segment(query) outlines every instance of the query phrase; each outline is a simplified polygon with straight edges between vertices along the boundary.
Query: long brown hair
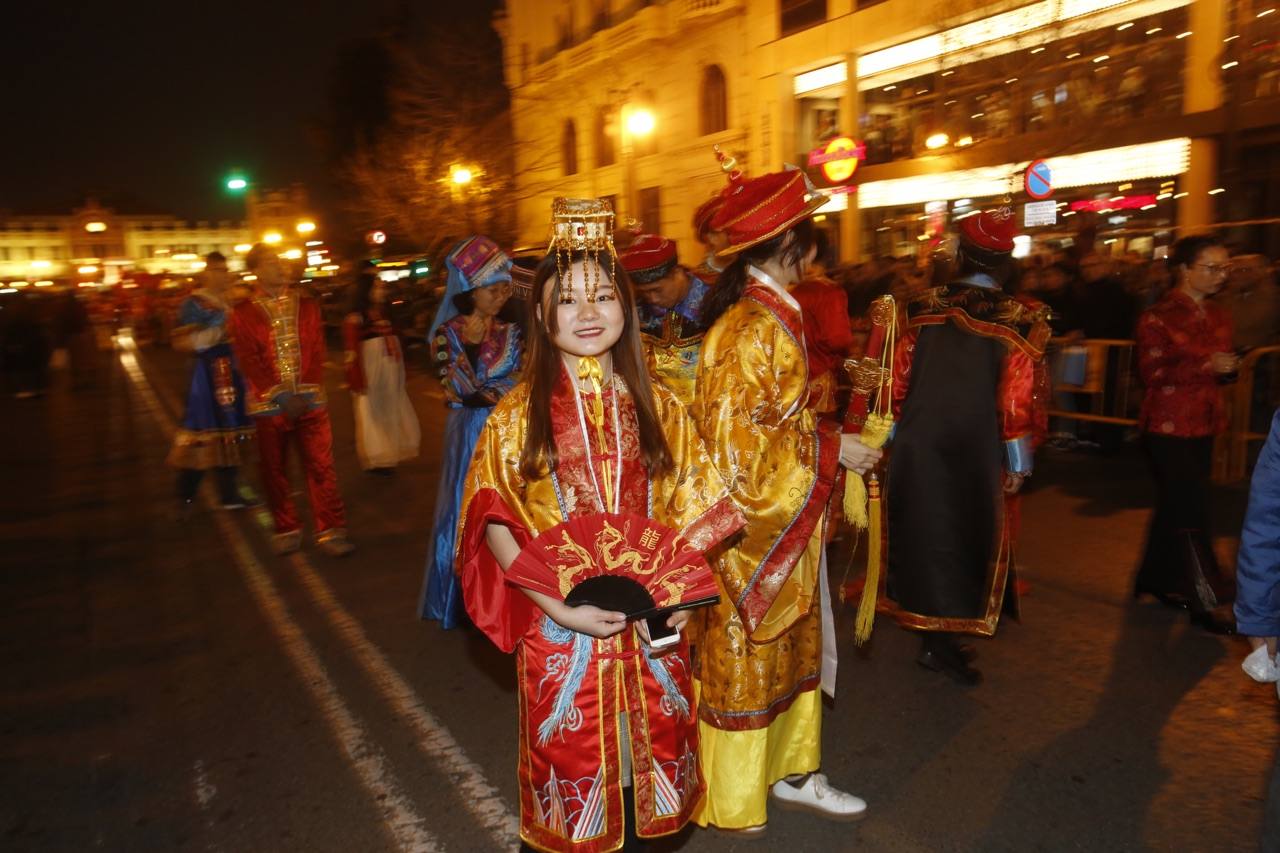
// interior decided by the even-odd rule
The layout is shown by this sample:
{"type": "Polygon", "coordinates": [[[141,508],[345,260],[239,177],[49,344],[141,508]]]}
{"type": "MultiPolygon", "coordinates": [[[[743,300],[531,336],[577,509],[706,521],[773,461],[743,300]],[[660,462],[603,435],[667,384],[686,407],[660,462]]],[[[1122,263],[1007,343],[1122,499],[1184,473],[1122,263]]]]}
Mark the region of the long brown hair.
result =
{"type": "MultiPolygon", "coordinates": [[[[538,263],[528,301],[529,343],[525,375],[529,383],[526,438],[521,452],[520,471],[528,479],[540,479],[559,465],[550,414],[552,394],[564,368],[561,354],[551,337],[558,331],[555,300],[548,311],[543,309],[543,298],[549,282],[559,283],[555,253],[550,253],[538,263]]],[[[621,336],[611,349],[612,368],[629,390],[636,409],[641,459],[649,476],[655,476],[671,469],[672,458],[653,398],[653,392],[641,344],[632,285],[624,270],[616,264],[611,277],[622,308],[624,323],[621,336]]],[[[586,260],[586,253],[574,252],[569,259],[570,263],[586,260]]],[[[610,276],[610,270],[602,263],[603,275],[610,276]]]]}

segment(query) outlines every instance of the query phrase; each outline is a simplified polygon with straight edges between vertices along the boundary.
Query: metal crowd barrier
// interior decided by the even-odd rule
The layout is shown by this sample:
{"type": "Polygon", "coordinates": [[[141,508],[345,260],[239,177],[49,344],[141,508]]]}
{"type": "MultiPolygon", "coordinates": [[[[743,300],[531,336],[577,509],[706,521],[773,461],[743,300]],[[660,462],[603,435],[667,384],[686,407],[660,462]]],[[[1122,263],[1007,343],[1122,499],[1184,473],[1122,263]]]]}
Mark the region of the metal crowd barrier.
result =
{"type": "MultiPolygon", "coordinates": [[[[1055,421],[1090,422],[1136,428],[1144,389],[1137,372],[1134,340],[1054,338],[1046,352],[1053,392],[1049,413],[1052,433],[1055,421]]],[[[1228,429],[1215,443],[1213,474],[1216,482],[1237,483],[1248,476],[1258,445],[1266,439],[1280,388],[1280,345],[1254,348],[1242,356],[1237,382],[1223,386],[1228,414],[1228,429]]]]}
{"type": "Polygon", "coordinates": [[[1051,341],[1046,353],[1054,395],[1049,411],[1050,419],[1070,420],[1127,426],[1137,426],[1137,413],[1142,397],[1142,389],[1137,377],[1133,340],[1056,338],[1051,341]]]}
{"type": "Polygon", "coordinates": [[[1271,417],[1275,409],[1276,389],[1280,375],[1279,346],[1274,345],[1254,348],[1242,356],[1238,381],[1228,388],[1228,408],[1230,423],[1226,438],[1224,470],[1220,473],[1222,481],[1235,482],[1248,477],[1254,458],[1254,445],[1267,439],[1271,417]]]}

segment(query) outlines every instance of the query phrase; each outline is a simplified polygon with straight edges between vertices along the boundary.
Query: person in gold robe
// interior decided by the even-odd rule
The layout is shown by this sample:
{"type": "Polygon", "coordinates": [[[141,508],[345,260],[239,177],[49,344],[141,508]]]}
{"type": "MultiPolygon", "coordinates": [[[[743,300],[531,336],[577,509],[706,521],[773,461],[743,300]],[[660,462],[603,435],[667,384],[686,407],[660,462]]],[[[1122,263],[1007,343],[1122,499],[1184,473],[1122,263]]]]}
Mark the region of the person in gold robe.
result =
{"type": "Polygon", "coordinates": [[[697,635],[695,682],[699,689],[700,753],[709,791],[694,821],[755,836],[765,831],[769,793],[781,806],[806,810],[837,820],[854,820],[865,814],[865,802],[830,785],[820,767],[821,700],[817,689],[834,690],[835,647],[823,546],[827,507],[840,465],[862,473],[876,463],[881,454],[827,421],[819,423],[806,403],[809,383],[801,310],[785,288],[799,279],[815,250],[811,213],[823,200],[808,193],[802,173],[793,170],[747,180],[737,177],[713,226],[729,235],[731,263],[720,278],[708,303],[709,330],[704,338],[692,414],[716,464],[748,522],[744,534],[721,553],[715,565],[725,593],[719,605],[703,612],[697,635]]]}
{"type": "MultiPolygon", "coordinates": [[[[515,651],[519,686],[521,839],[532,849],[562,853],[594,853],[637,848],[640,839],[678,832],[703,796],[688,648],[684,641],[663,654],[650,646],[643,621],[633,630],[623,614],[588,605],[572,607],[557,598],[504,583],[505,571],[535,536],[566,521],[601,512],[643,515],[680,532],[696,549],[709,549],[739,529],[744,521],[680,401],[646,374],[633,296],[625,274],[614,267],[611,241],[567,237],[537,268],[532,293],[529,361],[523,380],[496,405],[479,436],[463,495],[457,559],[467,611],[474,623],[505,651],[515,651]]],[[[556,200],[570,233],[590,233],[608,206],[599,200],[556,200]]],[[[683,626],[688,610],[671,616],[668,626],[683,626]]]]}
{"type": "Polygon", "coordinates": [[[695,275],[678,263],[676,243],[660,235],[640,234],[619,255],[619,260],[633,285],[637,296],[641,336],[652,376],[675,393],[685,406],[692,405],[701,340],[706,328],[702,320],[703,306],[710,292],[709,287],[695,275]]]}

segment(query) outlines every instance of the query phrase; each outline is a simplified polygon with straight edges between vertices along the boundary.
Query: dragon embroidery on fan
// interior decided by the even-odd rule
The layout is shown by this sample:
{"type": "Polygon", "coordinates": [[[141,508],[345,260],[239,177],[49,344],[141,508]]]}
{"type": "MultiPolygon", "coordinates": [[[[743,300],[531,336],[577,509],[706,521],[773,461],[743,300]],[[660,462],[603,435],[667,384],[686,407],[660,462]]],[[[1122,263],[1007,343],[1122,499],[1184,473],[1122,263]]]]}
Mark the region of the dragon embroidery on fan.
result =
{"type": "Polygon", "coordinates": [[[610,572],[621,572],[639,576],[653,575],[664,564],[664,557],[660,552],[654,555],[653,561],[649,562],[643,554],[627,546],[629,529],[625,533],[608,523],[604,523],[596,544],[606,570],[610,572]]]}
{"type": "Polygon", "coordinates": [[[584,548],[572,539],[567,531],[561,531],[562,544],[549,546],[563,561],[557,562],[555,568],[558,578],[561,597],[568,595],[576,582],[578,575],[590,570],[593,565],[592,555],[584,548]]]}

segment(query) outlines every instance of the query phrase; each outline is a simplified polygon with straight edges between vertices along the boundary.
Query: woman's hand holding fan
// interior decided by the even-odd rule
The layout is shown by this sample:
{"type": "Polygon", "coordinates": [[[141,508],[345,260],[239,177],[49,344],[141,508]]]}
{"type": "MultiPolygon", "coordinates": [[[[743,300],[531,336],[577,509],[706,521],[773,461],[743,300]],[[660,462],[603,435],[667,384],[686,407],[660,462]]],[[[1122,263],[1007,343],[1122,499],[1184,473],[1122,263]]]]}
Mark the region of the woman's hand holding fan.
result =
{"type": "MultiPolygon", "coordinates": [[[[571,519],[546,531],[529,543],[507,569],[506,581],[565,604],[576,612],[563,615],[589,630],[551,616],[567,628],[599,637],[612,635],[616,615],[622,614],[625,619],[654,618],[654,624],[678,629],[689,617],[671,614],[718,601],[718,590],[713,573],[700,552],[674,531],[641,516],[599,513],[571,519]]],[[[647,630],[640,633],[648,641],[647,630]]]]}

